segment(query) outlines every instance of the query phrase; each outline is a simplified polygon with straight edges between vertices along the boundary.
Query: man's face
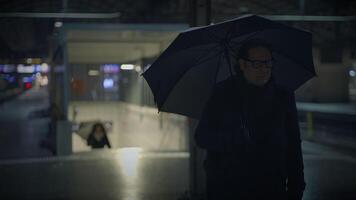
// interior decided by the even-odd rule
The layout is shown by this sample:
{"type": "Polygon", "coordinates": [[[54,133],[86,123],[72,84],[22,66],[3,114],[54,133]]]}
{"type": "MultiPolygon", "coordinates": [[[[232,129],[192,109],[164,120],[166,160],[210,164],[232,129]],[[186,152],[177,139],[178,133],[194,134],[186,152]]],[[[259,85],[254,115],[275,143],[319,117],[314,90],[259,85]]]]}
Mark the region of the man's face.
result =
{"type": "Polygon", "coordinates": [[[239,60],[240,68],[243,72],[244,76],[248,82],[254,85],[261,86],[265,85],[269,80],[271,77],[272,57],[271,53],[267,48],[263,47],[255,47],[248,50],[248,58],[242,59],[239,60]]]}

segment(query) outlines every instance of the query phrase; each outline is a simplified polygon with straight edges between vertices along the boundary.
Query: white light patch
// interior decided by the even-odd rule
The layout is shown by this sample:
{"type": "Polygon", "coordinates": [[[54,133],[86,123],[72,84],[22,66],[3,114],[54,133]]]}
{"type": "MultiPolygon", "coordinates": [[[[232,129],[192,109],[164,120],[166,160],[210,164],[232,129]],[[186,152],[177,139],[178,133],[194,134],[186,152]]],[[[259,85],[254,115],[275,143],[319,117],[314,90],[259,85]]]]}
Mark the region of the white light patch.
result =
{"type": "Polygon", "coordinates": [[[47,73],[49,70],[49,65],[46,63],[42,63],[40,66],[40,71],[43,73],[47,73]]]}
{"type": "Polygon", "coordinates": [[[133,70],[135,66],[132,64],[122,64],[121,67],[122,70],[133,70]]]}
{"type": "Polygon", "coordinates": [[[142,71],[142,70],[141,66],[138,65],[135,67],[135,71],[138,72],[138,73],[142,71]]]}
{"type": "Polygon", "coordinates": [[[88,73],[89,76],[97,76],[101,73],[97,70],[89,70],[88,73]]]}
{"type": "Polygon", "coordinates": [[[58,21],[54,23],[54,26],[57,28],[59,28],[63,26],[63,22],[59,21],[58,21]]]}
{"type": "Polygon", "coordinates": [[[124,178],[131,180],[134,179],[137,174],[137,168],[139,163],[140,157],[140,153],[142,150],[141,148],[135,147],[129,147],[131,148],[126,148],[120,149],[119,154],[118,160],[121,167],[124,178]]]}
{"type": "Polygon", "coordinates": [[[26,66],[19,64],[17,67],[17,72],[20,73],[34,73],[35,71],[35,66],[33,65],[26,66]]]}

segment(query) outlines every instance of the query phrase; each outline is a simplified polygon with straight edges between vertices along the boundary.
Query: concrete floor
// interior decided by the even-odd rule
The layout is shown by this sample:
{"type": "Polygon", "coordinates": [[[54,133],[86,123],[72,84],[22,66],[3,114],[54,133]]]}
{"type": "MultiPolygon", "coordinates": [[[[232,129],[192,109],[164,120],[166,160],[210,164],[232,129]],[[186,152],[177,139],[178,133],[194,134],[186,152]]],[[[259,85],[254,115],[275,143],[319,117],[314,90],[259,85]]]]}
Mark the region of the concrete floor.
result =
{"type": "MultiPolygon", "coordinates": [[[[124,148],[117,150],[101,150],[76,154],[71,156],[34,159],[0,160],[0,199],[52,199],[61,200],[92,199],[127,200],[174,200],[180,198],[189,188],[189,154],[185,152],[163,152],[145,151],[139,148],[124,148]]],[[[303,142],[303,148],[305,167],[305,175],[307,186],[303,200],[356,200],[356,154],[346,154],[330,147],[308,142],[303,142]]]]}
{"type": "MultiPolygon", "coordinates": [[[[137,110],[137,107],[124,106],[107,102],[94,105],[90,103],[76,104],[81,107],[76,120],[91,120],[101,116],[103,120],[114,119],[114,132],[108,134],[114,146],[118,149],[91,151],[80,149],[80,145],[85,146],[84,140],[74,134],[73,146],[78,148],[76,153],[70,156],[62,157],[48,157],[46,150],[39,147],[38,143],[45,135],[48,124],[45,119],[28,118],[29,112],[46,106],[41,100],[42,93],[38,91],[33,93],[29,92],[24,94],[9,105],[1,108],[0,117],[0,145],[1,155],[8,155],[0,160],[0,199],[47,199],[60,200],[93,199],[138,200],[161,200],[179,199],[189,188],[189,156],[186,139],[181,133],[185,131],[184,120],[173,115],[159,116],[150,109],[143,109],[137,110]],[[16,106],[26,101],[26,107],[16,106]],[[42,158],[29,158],[38,156],[42,158]]],[[[351,151],[344,151],[340,149],[315,143],[303,141],[303,149],[307,187],[303,200],[356,200],[356,153],[351,151]]]]}

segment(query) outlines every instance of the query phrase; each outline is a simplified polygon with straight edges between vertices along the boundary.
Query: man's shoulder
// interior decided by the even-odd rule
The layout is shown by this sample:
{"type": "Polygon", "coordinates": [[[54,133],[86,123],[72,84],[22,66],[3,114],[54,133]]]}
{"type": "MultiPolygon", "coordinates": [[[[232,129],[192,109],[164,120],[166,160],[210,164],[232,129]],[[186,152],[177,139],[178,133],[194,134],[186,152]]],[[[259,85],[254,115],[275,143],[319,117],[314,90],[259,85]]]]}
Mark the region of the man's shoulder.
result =
{"type": "Polygon", "coordinates": [[[294,91],[290,91],[281,86],[275,84],[274,86],[276,93],[279,97],[284,99],[288,99],[292,97],[294,97],[294,91]]]}

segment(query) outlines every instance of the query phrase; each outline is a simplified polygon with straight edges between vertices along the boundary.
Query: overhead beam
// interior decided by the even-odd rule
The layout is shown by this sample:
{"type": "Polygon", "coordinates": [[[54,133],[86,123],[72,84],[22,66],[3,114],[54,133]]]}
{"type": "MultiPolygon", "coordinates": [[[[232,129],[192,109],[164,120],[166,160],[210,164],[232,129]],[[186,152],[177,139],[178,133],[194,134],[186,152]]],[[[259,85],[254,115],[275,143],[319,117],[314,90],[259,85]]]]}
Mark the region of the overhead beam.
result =
{"type": "Polygon", "coordinates": [[[25,12],[2,12],[1,14],[0,12],[0,17],[4,17],[23,18],[59,18],[66,19],[64,18],[83,19],[108,19],[119,18],[121,14],[122,13],[117,12],[111,13],[45,13],[25,12]]]}

